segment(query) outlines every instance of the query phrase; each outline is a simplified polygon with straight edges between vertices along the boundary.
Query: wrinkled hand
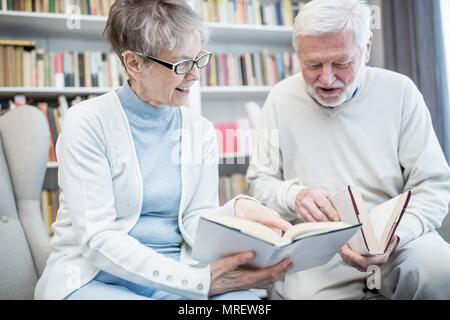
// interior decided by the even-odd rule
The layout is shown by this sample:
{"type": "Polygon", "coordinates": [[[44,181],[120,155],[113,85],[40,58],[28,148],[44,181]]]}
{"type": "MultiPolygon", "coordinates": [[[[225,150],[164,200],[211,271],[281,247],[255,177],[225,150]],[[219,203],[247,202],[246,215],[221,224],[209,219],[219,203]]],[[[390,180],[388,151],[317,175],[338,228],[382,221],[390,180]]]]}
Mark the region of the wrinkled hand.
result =
{"type": "Polygon", "coordinates": [[[314,188],[306,188],[297,193],[295,201],[295,211],[298,219],[302,222],[309,222],[332,221],[340,221],[340,217],[338,213],[330,201],[331,195],[328,191],[322,189],[314,188]]]}
{"type": "Polygon", "coordinates": [[[209,295],[214,295],[230,291],[241,290],[245,290],[255,288],[266,289],[273,285],[273,283],[285,274],[288,270],[292,268],[293,264],[290,258],[286,258],[271,267],[256,269],[243,266],[244,265],[251,262],[255,257],[255,253],[250,251],[251,252],[242,252],[219,260],[211,264],[211,283],[209,295]]]}
{"type": "Polygon", "coordinates": [[[340,251],[340,255],[343,261],[357,269],[362,272],[366,272],[369,267],[373,265],[380,266],[384,265],[388,260],[391,254],[395,249],[398,244],[399,240],[398,236],[394,236],[391,241],[385,253],[380,255],[370,256],[364,256],[354,251],[346,244],[340,251]]]}
{"type": "Polygon", "coordinates": [[[268,208],[255,201],[248,199],[238,199],[235,203],[235,214],[237,217],[249,220],[263,224],[278,232],[283,231],[287,231],[292,225],[288,222],[282,219],[279,214],[275,211],[268,208]]]}

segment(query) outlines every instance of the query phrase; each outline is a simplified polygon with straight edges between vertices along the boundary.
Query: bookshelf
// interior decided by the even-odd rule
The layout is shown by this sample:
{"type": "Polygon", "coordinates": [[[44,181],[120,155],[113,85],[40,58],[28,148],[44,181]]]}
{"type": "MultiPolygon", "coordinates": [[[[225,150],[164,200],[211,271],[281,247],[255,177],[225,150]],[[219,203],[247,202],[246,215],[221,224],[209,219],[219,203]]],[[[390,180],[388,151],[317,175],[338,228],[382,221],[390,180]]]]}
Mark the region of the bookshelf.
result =
{"type": "MultiPolygon", "coordinates": [[[[69,14],[8,11],[3,8],[0,12],[0,39],[35,40],[37,48],[41,48],[48,52],[78,52],[86,50],[91,51],[110,52],[109,47],[102,33],[107,20],[105,16],[80,15],[76,17],[69,14]]],[[[291,40],[291,26],[269,24],[255,24],[219,22],[204,18],[209,28],[210,40],[206,49],[218,56],[231,54],[237,57],[248,54],[259,54],[264,50],[275,55],[293,51],[291,40]]],[[[247,117],[245,106],[247,102],[252,101],[261,106],[270,90],[271,85],[262,85],[202,86],[198,81],[191,89],[188,106],[214,123],[236,122],[247,117]]],[[[86,97],[106,93],[114,88],[106,87],[0,87],[0,102],[18,96],[27,96],[36,101],[40,99],[55,100],[62,95],[72,99],[78,96],[86,97]]],[[[233,194],[233,185],[243,186],[245,182],[244,178],[251,156],[240,150],[239,152],[222,154],[219,160],[219,188],[227,190],[228,194],[233,194]]],[[[58,162],[48,162],[43,190],[57,191],[58,162]]],[[[374,30],[375,38],[372,59],[372,65],[383,66],[383,52],[381,31],[374,30]]],[[[204,8],[198,9],[199,3],[213,3],[212,0],[205,1],[191,0],[190,2],[198,13],[205,14],[204,8]]],[[[371,3],[381,6],[380,0],[372,0],[371,3]]],[[[303,1],[291,0],[299,7],[303,1]]],[[[259,0],[259,3],[273,3],[273,1],[259,0]]],[[[221,15],[230,17],[230,11],[225,15],[222,10],[221,15]]],[[[224,4],[227,0],[215,1],[224,4]]],[[[273,83],[260,81],[255,83],[273,83]]],[[[257,0],[247,3],[257,3],[257,0]]]]}
{"type": "MultiPolygon", "coordinates": [[[[68,24],[73,24],[73,16],[67,14],[12,11],[0,10],[0,37],[4,39],[31,39],[37,41],[37,47],[42,47],[49,51],[86,49],[91,50],[101,50],[105,51],[109,49],[102,34],[107,18],[103,16],[97,16],[81,15],[77,17],[78,28],[69,28],[68,24]]],[[[210,33],[210,45],[208,49],[214,52],[225,52],[232,47],[232,51],[240,53],[269,47],[284,51],[290,49],[291,37],[291,27],[272,25],[257,25],[208,22],[210,33]]],[[[212,121],[229,121],[237,117],[245,117],[243,110],[243,102],[249,99],[261,104],[270,90],[270,86],[230,86],[206,87],[198,86],[197,90],[192,91],[191,103],[197,111],[203,114],[212,121]],[[216,102],[224,99],[229,101],[228,109],[228,115],[218,114],[214,110],[220,107],[216,102]]],[[[24,95],[39,98],[55,98],[60,95],[71,97],[82,95],[103,94],[112,88],[94,88],[72,87],[61,88],[45,87],[1,87],[0,92],[0,98],[5,98],[17,95],[24,95]]]]}
{"type": "MultiPolygon", "coordinates": [[[[71,14],[27,12],[0,10],[0,39],[32,40],[36,42],[36,48],[42,48],[47,52],[79,51],[86,50],[108,52],[109,48],[102,33],[108,17],[102,16],[78,15],[76,21],[71,14]]],[[[207,22],[210,34],[210,41],[207,49],[214,53],[223,53],[244,54],[248,52],[257,52],[263,49],[267,49],[271,52],[281,52],[292,51],[291,44],[291,27],[276,25],[261,25],[207,22]]],[[[189,107],[200,113],[213,122],[228,122],[247,117],[244,106],[247,101],[254,101],[261,106],[271,87],[266,85],[248,86],[201,86],[199,81],[190,92],[189,107]]],[[[36,101],[40,99],[55,100],[61,95],[71,98],[78,96],[98,95],[110,91],[111,87],[0,87],[0,100],[9,99],[18,95],[29,97],[36,101]]],[[[245,174],[250,158],[248,154],[240,153],[220,155],[219,164],[219,175],[224,176],[230,176],[236,173],[245,174]]],[[[58,190],[57,180],[58,162],[48,162],[44,190],[58,190]]]]}
{"type": "MultiPolygon", "coordinates": [[[[108,52],[109,48],[102,34],[107,18],[102,16],[79,15],[75,21],[71,14],[29,12],[0,10],[0,39],[35,40],[37,48],[42,48],[47,52],[77,51],[86,50],[108,52]]],[[[230,53],[242,54],[250,51],[255,52],[264,48],[280,52],[291,50],[291,27],[275,25],[260,25],[208,22],[210,37],[209,50],[214,53],[230,53]]],[[[270,90],[270,86],[217,86],[211,87],[201,86],[198,82],[191,92],[189,103],[190,107],[214,122],[232,121],[246,117],[244,104],[251,99],[261,105],[270,90]]],[[[0,99],[8,99],[18,95],[22,95],[33,98],[35,102],[40,99],[55,100],[61,95],[71,98],[81,95],[85,96],[102,94],[112,89],[108,87],[0,87],[0,99]]],[[[237,172],[245,174],[250,159],[247,154],[238,153],[222,155],[219,161],[219,174],[229,176],[237,172]]],[[[54,162],[48,162],[44,190],[57,190],[57,178],[58,164],[54,162]]]]}
{"type": "MultiPolygon", "coordinates": [[[[107,20],[106,17],[98,16],[80,15],[78,18],[80,28],[69,29],[67,26],[68,21],[73,21],[73,16],[65,14],[49,13],[21,12],[0,10],[0,29],[14,29],[14,37],[21,36],[42,36],[44,33],[48,38],[63,37],[69,37],[67,38],[80,37],[86,39],[104,39],[102,33],[107,20]]],[[[269,38],[271,43],[283,45],[291,41],[291,28],[284,26],[248,25],[242,24],[238,25],[226,23],[217,23],[209,22],[208,26],[210,33],[210,38],[215,41],[226,42],[230,41],[235,42],[248,43],[250,38],[252,43],[266,44],[269,38]]]]}
{"type": "Polygon", "coordinates": [[[230,95],[237,96],[242,98],[255,97],[268,94],[271,88],[270,86],[219,86],[215,87],[201,87],[200,92],[203,98],[209,99],[216,98],[225,98],[230,95]]]}
{"type": "Polygon", "coordinates": [[[68,22],[73,21],[73,16],[65,14],[12,11],[0,10],[0,30],[10,29],[14,30],[13,37],[19,36],[32,37],[36,36],[41,37],[45,35],[48,39],[61,37],[91,39],[103,39],[102,33],[106,22],[106,17],[99,16],[79,15],[80,28],[68,28],[68,22]]]}
{"type": "MultiPolygon", "coordinates": [[[[85,87],[67,87],[63,88],[45,87],[0,87],[0,97],[9,97],[15,95],[26,94],[35,97],[55,97],[61,95],[69,96],[98,94],[102,94],[112,90],[112,88],[106,87],[93,87],[89,88],[85,87]]],[[[242,98],[249,97],[259,97],[257,96],[268,94],[270,90],[271,86],[219,86],[215,87],[200,87],[200,92],[201,96],[208,99],[211,98],[225,98],[231,95],[235,96],[236,95],[244,97],[242,98]]]]}
{"type": "Polygon", "coordinates": [[[105,93],[111,90],[113,88],[97,87],[93,87],[89,88],[83,87],[67,87],[63,88],[43,87],[0,87],[0,97],[4,98],[9,97],[16,95],[25,95],[34,97],[39,98],[53,98],[62,95],[70,97],[81,95],[97,95],[105,93]]]}

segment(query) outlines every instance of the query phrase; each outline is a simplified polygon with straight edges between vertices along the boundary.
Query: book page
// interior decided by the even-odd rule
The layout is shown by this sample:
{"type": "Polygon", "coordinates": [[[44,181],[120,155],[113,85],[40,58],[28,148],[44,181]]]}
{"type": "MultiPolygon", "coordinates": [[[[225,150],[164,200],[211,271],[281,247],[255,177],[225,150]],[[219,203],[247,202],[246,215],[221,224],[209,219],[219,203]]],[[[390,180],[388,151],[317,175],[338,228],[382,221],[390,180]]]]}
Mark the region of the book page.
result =
{"type": "Polygon", "coordinates": [[[274,256],[269,260],[272,262],[277,262],[286,257],[290,257],[294,261],[294,266],[288,273],[301,271],[321,265],[328,262],[331,258],[337,254],[340,250],[354,235],[360,229],[361,225],[356,225],[345,228],[334,230],[308,237],[304,237],[290,244],[277,249],[274,256]]]}
{"type": "Polygon", "coordinates": [[[390,238],[393,228],[399,217],[406,202],[408,193],[404,193],[400,195],[387,201],[382,204],[377,206],[372,209],[370,214],[370,218],[374,227],[375,232],[380,244],[380,249],[384,250],[390,238]]]}
{"type": "Polygon", "coordinates": [[[276,245],[281,242],[281,235],[272,229],[260,223],[232,216],[228,216],[216,214],[212,214],[205,217],[203,217],[209,220],[214,222],[219,223],[228,227],[238,230],[243,233],[254,237],[270,243],[276,245]]]}
{"type": "Polygon", "coordinates": [[[345,188],[334,195],[330,200],[331,202],[338,212],[342,221],[353,225],[360,223],[358,218],[354,211],[353,205],[349,195],[348,188],[345,188]]]}
{"type": "Polygon", "coordinates": [[[399,200],[399,196],[396,197],[385,202],[373,208],[369,214],[371,222],[373,226],[376,237],[379,243],[384,243],[383,234],[390,218],[394,212],[399,200]]]}
{"type": "Polygon", "coordinates": [[[360,223],[363,225],[361,230],[357,232],[355,236],[349,241],[349,246],[355,251],[363,255],[370,255],[370,253],[377,249],[378,245],[377,241],[375,237],[367,209],[362,197],[361,193],[357,188],[349,186],[335,194],[330,200],[340,215],[341,221],[351,224],[356,224],[360,223]]]}
{"type": "Polygon", "coordinates": [[[286,243],[305,237],[323,233],[333,230],[341,229],[346,228],[350,226],[350,224],[343,222],[307,222],[305,223],[301,223],[293,226],[288,230],[285,233],[282,238],[286,243]]]}

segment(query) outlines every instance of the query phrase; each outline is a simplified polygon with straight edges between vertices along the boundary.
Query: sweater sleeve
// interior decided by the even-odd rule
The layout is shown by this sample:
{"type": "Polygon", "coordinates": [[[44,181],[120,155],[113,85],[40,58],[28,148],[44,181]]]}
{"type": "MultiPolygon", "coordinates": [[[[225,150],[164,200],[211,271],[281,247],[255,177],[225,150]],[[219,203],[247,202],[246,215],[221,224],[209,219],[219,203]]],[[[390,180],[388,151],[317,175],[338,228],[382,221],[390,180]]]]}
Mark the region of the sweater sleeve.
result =
{"type": "Polygon", "coordinates": [[[59,163],[59,183],[65,198],[74,232],[80,244],[81,253],[93,266],[126,280],[149,287],[157,288],[192,299],[207,299],[210,283],[210,267],[196,268],[169,258],[142,244],[118,227],[115,205],[115,197],[109,161],[107,157],[100,124],[85,109],[73,108],[65,115],[64,129],[58,142],[57,151],[59,163]]]}
{"type": "Polygon", "coordinates": [[[295,210],[295,199],[298,192],[304,188],[298,179],[284,180],[283,173],[283,155],[280,148],[280,140],[276,114],[272,95],[269,96],[261,112],[260,120],[256,134],[256,151],[252,157],[251,163],[247,172],[247,179],[249,183],[249,188],[250,194],[259,200],[265,205],[275,210],[284,218],[290,221],[296,219],[295,210]]]}
{"type": "Polygon", "coordinates": [[[404,191],[411,190],[412,196],[404,216],[400,223],[396,233],[400,238],[400,247],[425,233],[440,227],[443,220],[448,213],[450,197],[450,170],[432,126],[430,114],[422,96],[413,83],[409,80],[405,93],[405,104],[402,119],[398,154],[405,182],[404,191]]]}

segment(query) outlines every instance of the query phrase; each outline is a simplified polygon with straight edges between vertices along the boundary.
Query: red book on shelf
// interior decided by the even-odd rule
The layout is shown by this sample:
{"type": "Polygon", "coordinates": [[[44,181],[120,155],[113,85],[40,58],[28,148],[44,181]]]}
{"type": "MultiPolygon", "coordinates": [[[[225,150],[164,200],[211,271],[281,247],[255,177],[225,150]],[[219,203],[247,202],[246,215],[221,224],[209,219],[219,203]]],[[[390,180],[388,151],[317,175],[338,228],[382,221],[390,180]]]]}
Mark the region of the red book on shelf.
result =
{"type": "Polygon", "coordinates": [[[55,66],[54,64],[55,70],[54,77],[55,87],[59,88],[63,88],[65,85],[64,76],[64,72],[63,53],[58,53],[56,54],[55,55],[55,66]]]}
{"type": "Polygon", "coordinates": [[[219,154],[224,155],[226,154],[237,153],[239,152],[238,137],[237,131],[238,127],[238,122],[227,122],[225,123],[217,123],[213,126],[215,126],[218,140],[219,154]]]}

